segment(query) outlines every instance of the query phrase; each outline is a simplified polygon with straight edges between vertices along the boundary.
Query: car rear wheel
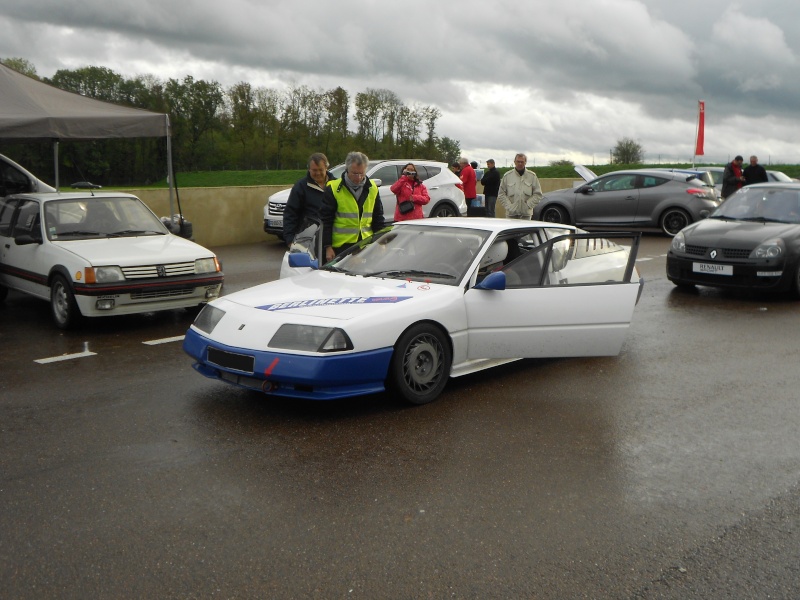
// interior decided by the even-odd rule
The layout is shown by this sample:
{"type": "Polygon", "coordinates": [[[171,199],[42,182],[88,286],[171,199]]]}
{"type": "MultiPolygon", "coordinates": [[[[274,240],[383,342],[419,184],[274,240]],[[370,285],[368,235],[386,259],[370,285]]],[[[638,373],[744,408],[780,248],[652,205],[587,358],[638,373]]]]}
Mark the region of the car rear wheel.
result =
{"type": "Polygon", "coordinates": [[[540,216],[542,221],[556,223],[569,224],[570,221],[566,210],[558,206],[548,206],[542,211],[540,216]]]}
{"type": "Polygon", "coordinates": [[[81,315],[70,286],[66,280],[62,275],[56,275],[51,284],[51,312],[56,326],[61,329],[68,329],[76,325],[79,320],[81,315]]]}
{"type": "Polygon", "coordinates": [[[433,218],[438,217],[453,217],[458,216],[456,211],[452,205],[445,203],[436,206],[430,213],[429,217],[433,218]]]}
{"type": "Polygon", "coordinates": [[[661,229],[668,236],[673,237],[680,231],[691,223],[691,218],[685,211],[677,208],[673,208],[666,211],[661,218],[661,229]]]}
{"type": "Polygon", "coordinates": [[[441,330],[432,324],[418,323],[406,330],[395,345],[389,373],[390,387],[396,395],[413,404],[419,405],[431,402],[439,396],[448,381],[452,358],[450,346],[441,330]]]}

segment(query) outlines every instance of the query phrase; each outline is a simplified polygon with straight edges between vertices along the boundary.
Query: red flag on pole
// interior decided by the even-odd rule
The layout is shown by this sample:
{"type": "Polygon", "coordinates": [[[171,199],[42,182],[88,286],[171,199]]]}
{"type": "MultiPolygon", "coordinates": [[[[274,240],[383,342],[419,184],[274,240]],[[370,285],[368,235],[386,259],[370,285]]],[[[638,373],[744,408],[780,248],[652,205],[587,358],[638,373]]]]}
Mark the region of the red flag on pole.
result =
{"type": "Polygon", "coordinates": [[[697,132],[696,141],[695,155],[697,156],[704,155],[704,101],[699,101],[699,111],[697,132]]]}

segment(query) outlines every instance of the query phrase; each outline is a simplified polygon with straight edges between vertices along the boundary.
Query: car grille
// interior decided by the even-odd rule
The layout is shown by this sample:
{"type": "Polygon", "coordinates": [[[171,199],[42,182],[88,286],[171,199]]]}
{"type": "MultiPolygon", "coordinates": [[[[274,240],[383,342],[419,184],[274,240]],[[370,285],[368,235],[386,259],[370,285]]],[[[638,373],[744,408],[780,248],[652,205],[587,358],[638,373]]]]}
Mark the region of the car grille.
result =
{"type": "Polygon", "coordinates": [[[131,298],[139,300],[146,299],[154,299],[176,297],[191,296],[194,292],[194,288],[190,288],[186,289],[155,290],[137,291],[131,293],[131,298]]]}
{"type": "Polygon", "coordinates": [[[195,264],[193,260],[192,262],[168,264],[162,265],[154,265],[127,267],[122,267],[122,271],[126,279],[137,279],[193,275],[195,272],[195,264]],[[161,273],[158,270],[163,269],[161,273]]]}
{"type": "Polygon", "coordinates": [[[269,202],[269,213],[272,214],[281,215],[284,213],[285,205],[284,203],[273,202],[269,202]]]}
{"type": "MultiPolygon", "coordinates": [[[[717,250],[722,251],[722,256],[727,259],[745,259],[750,256],[751,250],[747,249],[722,248],[717,250]]],[[[689,245],[687,243],[685,251],[688,255],[705,257],[709,251],[715,249],[715,248],[705,246],[689,245]]]]}

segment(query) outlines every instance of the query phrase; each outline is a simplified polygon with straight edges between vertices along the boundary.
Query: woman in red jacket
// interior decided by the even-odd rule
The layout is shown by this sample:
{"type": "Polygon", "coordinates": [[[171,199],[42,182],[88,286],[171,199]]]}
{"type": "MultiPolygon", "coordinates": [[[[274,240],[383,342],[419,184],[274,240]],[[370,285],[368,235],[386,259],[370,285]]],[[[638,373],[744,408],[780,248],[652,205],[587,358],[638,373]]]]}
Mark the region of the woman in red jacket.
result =
{"type": "Polygon", "coordinates": [[[401,221],[415,219],[419,219],[424,217],[422,207],[430,201],[429,194],[425,186],[418,178],[416,167],[413,163],[408,163],[403,169],[402,176],[390,188],[391,192],[395,194],[397,202],[394,214],[394,221],[401,221]]]}

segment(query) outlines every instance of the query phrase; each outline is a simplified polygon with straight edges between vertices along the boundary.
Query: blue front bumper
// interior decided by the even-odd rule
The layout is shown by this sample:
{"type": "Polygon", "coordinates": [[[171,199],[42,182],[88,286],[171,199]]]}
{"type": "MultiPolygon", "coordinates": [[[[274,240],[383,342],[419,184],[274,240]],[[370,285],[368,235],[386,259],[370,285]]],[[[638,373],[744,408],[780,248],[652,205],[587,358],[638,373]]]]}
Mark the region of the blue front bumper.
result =
{"type": "Polygon", "coordinates": [[[384,385],[393,351],[391,347],[366,352],[342,354],[338,353],[322,356],[310,356],[268,351],[258,351],[228,346],[211,341],[193,329],[188,329],[183,344],[184,351],[196,361],[192,366],[204,376],[271,395],[317,400],[332,400],[385,391],[384,385]],[[253,369],[245,371],[209,361],[209,347],[246,361],[253,357],[253,369]]]}

